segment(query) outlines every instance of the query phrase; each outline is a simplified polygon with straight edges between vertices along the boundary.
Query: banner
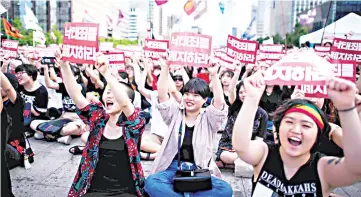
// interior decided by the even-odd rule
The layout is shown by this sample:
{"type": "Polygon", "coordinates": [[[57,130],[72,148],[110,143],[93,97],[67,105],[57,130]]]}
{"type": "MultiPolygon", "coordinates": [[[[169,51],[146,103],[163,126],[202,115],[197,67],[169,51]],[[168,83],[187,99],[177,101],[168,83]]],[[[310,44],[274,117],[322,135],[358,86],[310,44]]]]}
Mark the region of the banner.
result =
{"type": "Polygon", "coordinates": [[[111,52],[103,54],[108,58],[109,62],[109,68],[113,70],[114,71],[125,71],[125,56],[123,52],[111,52]]]}
{"type": "Polygon", "coordinates": [[[95,56],[99,46],[98,47],[99,24],[91,23],[65,23],[64,26],[63,50],[63,55],[62,60],[83,64],[84,63],[91,64],[95,64],[95,56]]]}
{"type": "Polygon", "coordinates": [[[150,59],[155,60],[160,59],[157,57],[160,57],[166,53],[169,47],[169,41],[167,40],[161,40],[145,39],[144,54],[145,57],[148,58],[152,58],[150,59]]]}
{"type": "Polygon", "coordinates": [[[335,60],[348,61],[353,61],[359,63],[361,63],[361,40],[350,40],[339,38],[335,38],[332,46],[331,47],[331,59],[335,60]]]}
{"type": "Polygon", "coordinates": [[[256,41],[242,40],[230,35],[228,35],[227,44],[227,55],[233,58],[233,59],[237,59],[241,62],[254,64],[256,60],[258,46],[258,42],[256,41]]]}
{"type": "Polygon", "coordinates": [[[233,61],[233,59],[231,57],[227,56],[226,52],[226,48],[221,48],[223,49],[215,49],[214,52],[214,56],[219,62],[221,66],[226,68],[228,70],[234,70],[233,61]]]}
{"type": "Polygon", "coordinates": [[[279,44],[261,44],[259,50],[259,56],[257,59],[261,60],[259,61],[264,61],[268,60],[273,61],[277,61],[283,58],[286,54],[283,48],[284,48],[284,46],[279,44]]]}
{"type": "Polygon", "coordinates": [[[170,49],[169,59],[168,60],[168,64],[173,65],[180,65],[185,66],[187,65],[192,66],[196,66],[207,67],[208,63],[209,56],[211,55],[212,37],[210,36],[194,33],[172,33],[169,49],[170,49]]]}
{"type": "Polygon", "coordinates": [[[323,58],[318,56],[313,52],[300,52],[298,53],[293,53],[289,54],[269,68],[265,72],[265,79],[266,85],[324,85],[327,77],[332,75],[332,64],[323,58]]]}
{"type": "MultiPolygon", "coordinates": [[[[333,70],[332,70],[335,77],[337,77],[345,79],[353,82],[356,83],[356,69],[357,65],[353,62],[352,61],[339,63],[333,60],[332,63],[333,70]]],[[[325,98],[329,98],[328,97],[326,89],[326,86],[322,85],[315,85],[317,86],[311,85],[301,85],[297,87],[297,88],[305,92],[305,97],[325,98]]]]}
{"type": "Polygon", "coordinates": [[[57,48],[41,48],[37,47],[35,50],[39,56],[40,57],[55,57],[56,49],[57,48]]]}
{"type": "Polygon", "coordinates": [[[11,40],[3,39],[2,42],[2,49],[3,47],[2,55],[4,56],[8,55],[10,59],[11,58],[16,58],[18,53],[18,41],[16,40],[11,40]]]}
{"type": "Polygon", "coordinates": [[[324,46],[316,45],[314,49],[315,53],[321,57],[325,57],[329,55],[330,53],[331,47],[329,46],[324,46]]]}

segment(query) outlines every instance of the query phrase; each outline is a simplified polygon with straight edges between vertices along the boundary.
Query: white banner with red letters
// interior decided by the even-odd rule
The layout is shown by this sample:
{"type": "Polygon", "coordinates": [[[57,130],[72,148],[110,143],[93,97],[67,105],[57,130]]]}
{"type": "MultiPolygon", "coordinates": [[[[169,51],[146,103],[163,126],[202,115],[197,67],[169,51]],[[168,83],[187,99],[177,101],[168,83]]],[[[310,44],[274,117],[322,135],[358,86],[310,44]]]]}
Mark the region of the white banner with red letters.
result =
{"type": "Polygon", "coordinates": [[[161,40],[147,39],[145,40],[144,51],[144,55],[146,58],[150,58],[153,60],[158,60],[159,58],[160,57],[166,55],[166,53],[169,47],[169,41],[167,40],[161,40]]]}
{"type": "Polygon", "coordinates": [[[326,81],[326,78],[332,75],[332,64],[323,58],[318,56],[313,52],[299,52],[289,54],[269,68],[265,72],[265,81],[267,85],[324,85],[326,81]]]}
{"type": "Polygon", "coordinates": [[[242,40],[230,35],[228,35],[227,44],[227,55],[231,57],[236,60],[236,59],[240,61],[240,62],[254,64],[256,60],[258,46],[258,42],[256,41],[242,40]]]}
{"type": "Polygon", "coordinates": [[[261,46],[260,44],[258,58],[261,61],[268,61],[266,60],[273,61],[277,61],[283,58],[286,54],[284,50],[284,46],[279,44],[262,44],[261,46]]]}
{"type": "Polygon", "coordinates": [[[329,46],[324,46],[316,45],[314,48],[315,53],[321,57],[325,57],[329,55],[330,53],[331,47],[329,46]]]}
{"type": "MultiPolygon", "coordinates": [[[[351,81],[355,83],[356,81],[356,66],[355,62],[350,61],[348,62],[342,61],[341,63],[334,60],[333,59],[331,63],[333,67],[333,73],[335,77],[337,77],[345,79],[351,81]]],[[[325,98],[329,98],[328,97],[325,85],[301,85],[297,87],[297,88],[301,90],[305,93],[305,97],[325,98]]]]}
{"type": "Polygon", "coordinates": [[[177,33],[172,33],[169,49],[169,53],[168,64],[172,65],[193,66],[206,67],[208,64],[208,60],[211,54],[212,38],[211,36],[194,33],[189,33],[179,32],[177,33]]]}
{"type": "Polygon", "coordinates": [[[62,60],[69,61],[75,63],[80,63],[95,64],[95,56],[98,51],[99,45],[98,41],[99,29],[99,24],[91,23],[77,23],[71,22],[73,23],[65,23],[64,26],[63,49],[63,55],[62,60]]]}
{"type": "Polygon", "coordinates": [[[106,55],[109,61],[109,68],[113,70],[114,71],[125,71],[125,56],[123,52],[107,52],[109,53],[104,53],[105,57],[106,55]]]}
{"type": "Polygon", "coordinates": [[[351,40],[339,38],[335,38],[333,44],[331,48],[331,59],[341,61],[353,61],[359,63],[361,63],[361,40],[351,40]]]}
{"type": "Polygon", "coordinates": [[[2,56],[8,56],[10,58],[16,58],[18,53],[18,46],[19,44],[17,40],[13,40],[3,39],[2,42],[2,56]]]}

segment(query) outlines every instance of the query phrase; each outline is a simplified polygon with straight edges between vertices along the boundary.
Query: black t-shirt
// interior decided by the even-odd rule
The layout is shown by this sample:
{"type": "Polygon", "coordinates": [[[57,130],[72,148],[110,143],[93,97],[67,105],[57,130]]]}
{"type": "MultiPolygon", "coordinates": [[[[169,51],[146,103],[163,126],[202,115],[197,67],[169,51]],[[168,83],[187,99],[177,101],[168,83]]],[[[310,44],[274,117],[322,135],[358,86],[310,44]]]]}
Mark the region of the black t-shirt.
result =
{"type": "Polygon", "coordinates": [[[290,197],[307,197],[322,196],[322,188],[317,169],[317,165],[319,160],[323,155],[320,153],[313,153],[310,158],[308,162],[299,168],[295,175],[289,180],[285,177],[283,162],[280,154],[278,145],[268,145],[269,152],[267,156],[266,160],[262,168],[257,181],[252,183],[252,197],[277,197],[281,196],[290,197]]]}
{"type": "Polygon", "coordinates": [[[129,161],[128,153],[126,145],[123,136],[119,138],[114,140],[110,140],[102,136],[99,148],[99,160],[97,164],[90,188],[87,192],[87,194],[92,194],[91,196],[95,196],[93,194],[99,194],[99,196],[119,196],[125,193],[136,194],[134,183],[132,177],[129,161]]]}
{"type": "MultiPolygon", "coordinates": [[[[55,91],[62,94],[62,98],[63,108],[65,112],[75,112],[76,110],[76,106],[74,102],[69,95],[65,87],[64,83],[59,83],[59,90],[55,91]]],[[[86,89],[84,85],[84,84],[81,83],[82,90],[81,91],[84,97],[86,94],[86,89]]]]}
{"type": "MultiPolygon", "coordinates": [[[[40,87],[34,91],[30,92],[26,91],[23,87],[20,87],[20,93],[25,102],[26,103],[30,103],[33,107],[36,112],[40,114],[40,115],[35,118],[38,119],[47,119],[46,116],[47,109],[49,97],[48,99],[48,93],[46,88],[42,85],[40,85],[40,87]]],[[[34,117],[32,114],[32,119],[34,119],[34,117]]]]}
{"type": "Polygon", "coordinates": [[[5,149],[8,135],[11,123],[11,118],[9,117],[7,112],[5,108],[1,111],[1,196],[11,197],[15,195],[12,194],[12,188],[9,170],[7,166],[7,164],[5,160],[5,149]]]}
{"type": "Polygon", "coordinates": [[[17,97],[14,103],[12,103],[9,98],[8,100],[3,102],[4,106],[5,107],[7,111],[9,116],[12,118],[12,122],[16,123],[17,124],[12,124],[11,129],[9,130],[11,130],[8,141],[18,140],[23,138],[23,135],[25,131],[23,114],[24,108],[25,103],[23,98],[21,97],[20,93],[17,93],[17,97]]]}
{"type": "MultiPolygon", "coordinates": [[[[194,154],[192,142],[193,136],[194,126],[192,127],[188,127],[186,124],[185,128],[185,132],[183,142],[180,151],[180,159],[181,161],[194,163],[194,154]]],[[[175,158],[177,161],[178,157],[178,153],[175,158]]]]}

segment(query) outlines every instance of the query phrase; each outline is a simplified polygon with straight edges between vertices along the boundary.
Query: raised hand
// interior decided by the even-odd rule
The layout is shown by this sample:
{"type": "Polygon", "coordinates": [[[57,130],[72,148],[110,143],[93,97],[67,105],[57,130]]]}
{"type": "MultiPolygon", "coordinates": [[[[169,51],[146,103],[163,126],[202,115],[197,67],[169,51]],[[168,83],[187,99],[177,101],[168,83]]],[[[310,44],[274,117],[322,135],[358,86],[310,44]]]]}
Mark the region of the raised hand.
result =
{"type": "Polygon", "coordinates": [[[99,72],[100,73],[103,75],[108,71],[109,60],[108,59],[103,53],[97,53],[96,58],[97,58],[96,60],[95,67],[99,72]]]}
{"type": "Polygon", "coordinates": [[[297,88],[295,88],[294,91],[291,96],[291,99],[304,99],[305,97],[304,91],[301,90],[297,88]]]}
{"type": "Polygon", "coordinates": [[[355,107],[355,103],[356,97],[355,99],[355,94],[357,90],[356,86],[353,82],[343,79],[334,77],[326,81],[326,84],[328,95],[334,104],[337,109],[340,110],[351,109],[349,108],[355,107]]]}
{"type": "Polygon", "coordinates": [[[214,59],[210,59],[209,61],[209,65],[208,70],[210,76],[213,76],[217,74],[220,66],[218,62],[214,59]]]}
{"type": "Polygon", "coordinates": [[[241,63],[239,60],[235,60],[234,64],[235,66],[236,71],[237,71],[241,72],[242,68],[246,65],[245,63],[241,63]]]}
{"type": "Polygon", "coordinates": [[[261,70],[249,77],[244,80],[244,85],[247,96],[245,96],[249,98],[258,99],[259,100],[263,94],[264,91],[266,86],[265,87],[264,76],[264,71],[261,71],[261,70]]]}

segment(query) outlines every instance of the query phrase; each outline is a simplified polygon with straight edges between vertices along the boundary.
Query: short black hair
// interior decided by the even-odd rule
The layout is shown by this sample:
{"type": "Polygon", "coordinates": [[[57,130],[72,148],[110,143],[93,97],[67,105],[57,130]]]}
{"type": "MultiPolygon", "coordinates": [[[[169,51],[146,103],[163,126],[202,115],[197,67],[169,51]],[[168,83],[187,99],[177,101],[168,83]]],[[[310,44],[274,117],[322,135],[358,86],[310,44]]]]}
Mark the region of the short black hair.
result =
{"type": "Polygon", "coordinates": [[[129,83],[120,82],[118,83],[122,84],[124,89],[131,101],[132,103],[134,100],[135,96],[135,92],[129,83]]]}
{"type": "Polygon", "coordinates": [[[70,65],[71,70],[74,76],[77,77],[78,75],[77,81],[76,79],[77,83],[81,84],[79,83],[83,83],[83,82],[82,78],[80,74],[81,72],[78,66],[72,65],[70,65]]]}
{"type": "Polygon", "coordinates": [[[129,82],[129,76],[127,72],[120,71],[119,73],[118,71],[118,75],[123,79],[128,79],[129,82]]]}
{"type": "Polygon", "coordinates": [[[309,48],[311,45],[310,41],[306,41],[305,44],[305,46],[309,48]]]}
{"type": "Polygon", "coordinates": [[[21,71],[25,72],[30,76],[32,77],[33,81],[36,81],[38,75],[38,71],[36,67],[34,65],[30,64],[22,64],[18,66],[15,69],[15,73],[21,72],[21,71]]]}
{"type": "Polygon", "coordinates": [[[220,77],[221,78],[227,73],[232,79],[234,75],[234,72],[230,70],[227,70],[223,72],[220,77]]]}
{"type": "Polygon", "coordinates": [[[211,93],[209,86],[204,80],[197,78],[193,78],[184,85],[184,93],[193,93],[198,94],[204,99],[210,96],[210,91],[211,93]]]}

